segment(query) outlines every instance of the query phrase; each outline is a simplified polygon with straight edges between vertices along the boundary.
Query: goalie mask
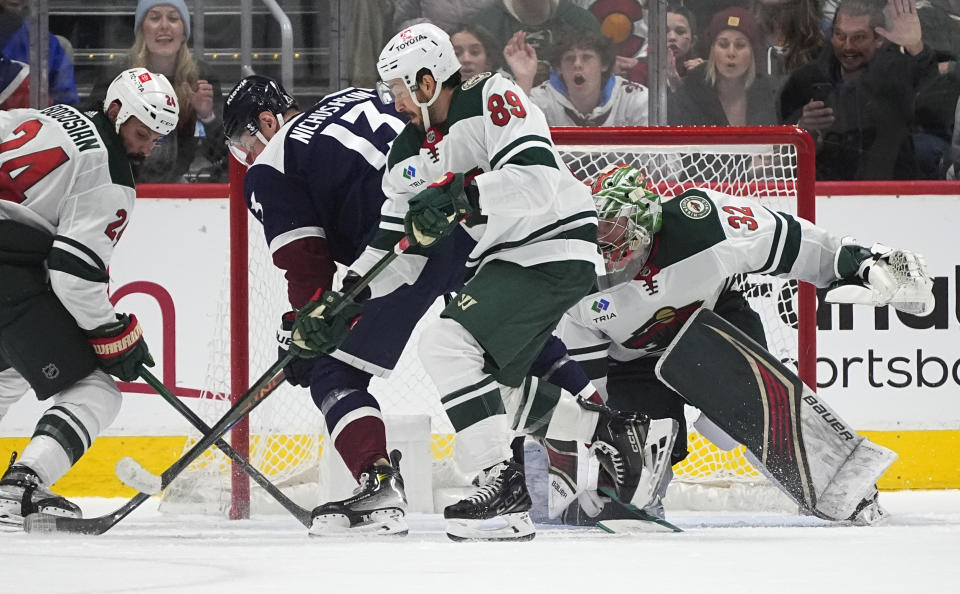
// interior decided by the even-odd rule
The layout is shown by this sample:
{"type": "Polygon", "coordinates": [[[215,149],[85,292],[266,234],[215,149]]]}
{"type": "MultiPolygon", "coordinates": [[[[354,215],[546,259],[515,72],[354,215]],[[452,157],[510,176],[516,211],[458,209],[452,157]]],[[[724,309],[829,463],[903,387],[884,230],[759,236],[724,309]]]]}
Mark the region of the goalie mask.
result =
{"type": "Polygon", "coordinates": [[[268,140],[261,131],[259,117],[264,110],[274,115],[282,127],[284,122],[283,114],[290,110],[298,108],[296,101],[278,82],[265,76],[251,75],[240,80],[228,95],[224,105],[223,118],[224,132],[227,144],[231,152],[240,163],[248,165],[252,164],[249,158],[249,145],[254,138],[266,145],[268,140]]]}
{"type": "Polygon", "coordinates": [[[377,69],[381,80],[377,85],[378,94],[385,103],[393,103],[397,94],[408,91],[414,104],[419,106],[423,120],[423,126],[425,130],[430,128],[428,109],[439,97],[441,84],[460,70],[461,66],[449,37],[441,28],[429,23],[420,23],[403,30],[392,38],[382,50],[377,63],[377,69]],[[422,69],[428,70],[437,83],[433,96],[424,103],[419,102],[415,94],[418,89],[417,76],[422,69]]]}
{"type": "Polygon", "coordinates": [[[179,107],[174,89],[163,74],[153,73],[143,68],[133,68],[122,72],[109,85],[103,105],[103,111],[106,112],[114,101],[119,102],[120,108],[115,121],[116,132],[120,135],[120,127],[131,117],[135,117],[150,129],[165,136],[176,128],[179,118],[179,107]]]}
{"type": "Polygon", "coordinates": [[[609,168],[600,174],[591,188],[598,215],[598,243],[605,263],[606,275],[598,279],[600,289],[604,290],[634,279],[645,264],[650,252],[653,237],[660,229],[662,222],[660,195],[654,192],[640,170],[629,166],[621,165],[609,168]]]}

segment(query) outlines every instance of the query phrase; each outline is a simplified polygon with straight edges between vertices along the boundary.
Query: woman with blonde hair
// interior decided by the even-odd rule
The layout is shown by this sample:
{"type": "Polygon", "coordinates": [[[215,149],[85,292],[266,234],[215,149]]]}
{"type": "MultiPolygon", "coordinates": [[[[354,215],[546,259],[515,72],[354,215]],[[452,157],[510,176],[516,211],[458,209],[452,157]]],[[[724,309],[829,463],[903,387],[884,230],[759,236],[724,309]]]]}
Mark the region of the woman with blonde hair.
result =
{"type": "Polygon", "coordinates": [[[777,124],[776,100],[777,90],[773,82],[757,68],[760,43],[760,30],[752,15],[745,9],[734,7],[715,14],[707,30],[707,37],[711,43],[708,61],[690,71],[678,89],[669,96],[668,119],[671,125],[756,126],[777,124]]]}
{"type": "MultiPolygon", "coordinates": [[[[206,64],[194,58],[187,42],[190,36],[190,15],[183,0],[139,0],[135,16],[135,39],[124,67],[141,67],[165,75],[174,87],[180,107],[179,124],[174,134],[169,135],[137,169],[137,181],[152,183],[173,183],[187,181],[224,181],[226,176],[227,150],[221,139],[224,129],[218,115],[222,109],[222,95],[219,81],[210,75],[206,64]]],[[[91,94],[91,103],[101,102],[113,75],[97,83],[91,94]]]]}

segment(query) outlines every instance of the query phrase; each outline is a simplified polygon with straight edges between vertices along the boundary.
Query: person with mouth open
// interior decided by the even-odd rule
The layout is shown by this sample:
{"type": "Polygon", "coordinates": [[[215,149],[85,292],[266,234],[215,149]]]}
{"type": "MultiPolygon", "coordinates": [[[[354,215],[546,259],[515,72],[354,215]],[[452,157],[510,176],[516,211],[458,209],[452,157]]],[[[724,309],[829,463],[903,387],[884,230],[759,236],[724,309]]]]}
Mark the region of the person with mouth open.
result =
{"type": "MultiPolygon", "coordinates": [[[[206,64],[194,58],[188,45],[191,31],[190,15],[184,0],[139,0],[134,19],[135,40],[129,51],[128,65],[120,64],[121,68],[142,67],[165,75],[174,87],[180,107],[178,129],[155,148],[152,155],[134,172],[140,183],[179,183],[185,181],[219,182],[226,181],[227,149],[223,142],[223,125],[217,114],[221,113],[223,100],[220,83],[206,64]]],[[[113,75],[95,84],[90,96],[90,104],[98,104],[102,102],[113,75]]]]}
{"type": "Polygon", "coordinates": [[[668,118],[671,125],[760,126],[779,123],[775,107],[776,89],[771,80],[757,71],[756,61],[760,38],[760,30],[751,13],[741,8],[735,7],[716,13],[713,17],[706,33],[710,49],[707,61],[690,71],[676,90],[668,98],[668,118]]]}
{"type": "Polygon", "coordinates": [[[615,57],[611,41],[606,36],[586,31],[570,33],[556,46],[549,80],[530,91],[530,98],[543,111],[550,126],[645,126],[648,122],[648,88],[613,74],[615,57]]]}

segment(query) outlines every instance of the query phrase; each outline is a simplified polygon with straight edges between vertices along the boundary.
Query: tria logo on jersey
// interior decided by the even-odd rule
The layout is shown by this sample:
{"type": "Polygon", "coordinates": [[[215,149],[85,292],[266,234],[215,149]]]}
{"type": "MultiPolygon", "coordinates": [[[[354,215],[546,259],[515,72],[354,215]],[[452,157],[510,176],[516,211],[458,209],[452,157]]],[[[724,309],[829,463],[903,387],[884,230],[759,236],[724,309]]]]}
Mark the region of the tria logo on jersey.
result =
{"type": "Polygon", "coordinates": [[[612,302],[602,297],[593,302],[590,308],[592,311],[600,315],[591,318],[594,323],[599,323],[609,321],[618,317],[612,306],[612,302]]]}
{"type": "Polygon", "coordinates": [[[402,174],[405,179],[413,179],[416,175],[416,170],[411,164],[404,169],[402,174]]]}

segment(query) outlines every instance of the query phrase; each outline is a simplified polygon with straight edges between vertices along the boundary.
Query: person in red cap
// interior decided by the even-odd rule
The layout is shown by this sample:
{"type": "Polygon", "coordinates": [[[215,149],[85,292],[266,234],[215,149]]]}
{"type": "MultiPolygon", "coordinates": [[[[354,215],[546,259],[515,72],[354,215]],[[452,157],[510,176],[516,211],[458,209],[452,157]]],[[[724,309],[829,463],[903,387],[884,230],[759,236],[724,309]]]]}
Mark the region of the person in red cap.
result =
{"type": "Polygon", "coordinates": [[[668,122],[673,125],[755,126],[776,124],[778,120],[775,106],[776,89],[772,82],[758,71],[756,61],[762,40],[760,30],[752,14],[743,8],[733,7],[714,14],[706,33],[710,48],[707,62],[695,68],[684,78],[683,83],[668,99],[668,122]]]}

